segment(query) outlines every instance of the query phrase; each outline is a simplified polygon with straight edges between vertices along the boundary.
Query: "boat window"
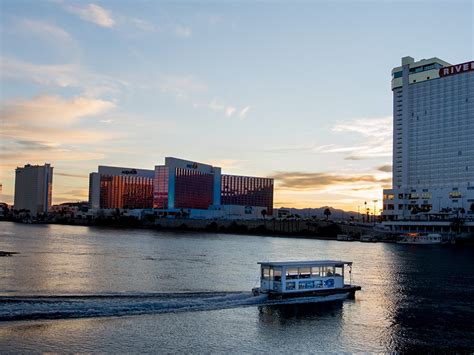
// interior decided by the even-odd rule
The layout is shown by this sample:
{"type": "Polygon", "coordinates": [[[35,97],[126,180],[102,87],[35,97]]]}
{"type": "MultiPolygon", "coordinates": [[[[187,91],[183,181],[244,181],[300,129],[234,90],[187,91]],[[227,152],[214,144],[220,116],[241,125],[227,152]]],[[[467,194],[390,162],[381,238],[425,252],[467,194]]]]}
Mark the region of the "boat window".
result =
{"type": "Polygon", "coordinates": [[[281,269],[275,269],[274,272],[274,281],[281,281],[281,269]]]}
{"type": "Polygon", "coordinates": [[[299,268],[299,278],[310,278],[310,271],[311,271],[310,267],[306,267],[304,268],[299,268]]]}
{"type": "Polygon", "coordinates": [[[286,279],[297,279],[298,277],[298,268],[290,268],[286,270],[286,279]]]}
{"type": "Polygon", "coordinates": [[[295,290],[295,286],[296,286],[294,281],[290,282],[286,282],[286,290],[295,290]]]}
{"type": "Polygon", "coordinates": [[[267,280],[267,282],[270,278],[270,271],[269,267],[263,267],[262,270],[262,280],[267,280]]]}
{"type": "Polygon", "coordinates": [[[314,277],[319,277],[320,275],[320,267],[312,267],[311,270],[311,276],[314,277]]]}
{"type": "Polygon", "coordinates": [[[343,276],[343,267],[336,267],[335,270],[335,276],[343,276]]]}
{"type": "Polygon", "coordinates": [[[334,272],[334,267],[322,267],[322,271],[321,276],[325,277],[334,276],[335,270],[334,272]]]}

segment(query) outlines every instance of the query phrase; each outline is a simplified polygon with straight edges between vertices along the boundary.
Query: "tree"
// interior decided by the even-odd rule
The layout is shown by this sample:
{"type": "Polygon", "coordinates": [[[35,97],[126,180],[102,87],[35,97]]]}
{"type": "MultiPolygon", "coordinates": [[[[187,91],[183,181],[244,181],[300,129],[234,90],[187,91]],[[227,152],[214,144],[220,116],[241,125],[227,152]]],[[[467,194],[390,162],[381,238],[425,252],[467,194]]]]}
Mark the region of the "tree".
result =
{"type": "Polygon", "coordinates": [[[326,220],[328,220],[330,215],[331,215],[331,212],[329,208],[325,208],[324,212],[323,212],[326,217],[326,220]]]}

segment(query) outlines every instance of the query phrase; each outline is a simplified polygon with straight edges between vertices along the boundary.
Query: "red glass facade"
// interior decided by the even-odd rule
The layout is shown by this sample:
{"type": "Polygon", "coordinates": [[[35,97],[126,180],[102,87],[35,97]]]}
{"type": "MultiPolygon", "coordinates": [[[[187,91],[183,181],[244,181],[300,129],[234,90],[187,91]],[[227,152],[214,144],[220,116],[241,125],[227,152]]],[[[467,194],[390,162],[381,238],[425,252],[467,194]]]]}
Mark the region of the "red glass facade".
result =
{"type": "Polygon", "coordinates": [[[169,168],[165,166],[156,166],[155,169],[154,183],[153,200],[153,208],[162,209],[168,209],[168,198],[169,172],[169,168]]]}
{"type": "Polygon", "coordinates": [[[213,202],[214,175],[190,169],[176,168],[174,202],[175,208],[207,209],[213,202]]]}
{"type": "Polygon", "coordinates": [[[274,184],[273,179],[266,178],[230,175],[222,175],[221,180],[221,204],[226,205],[236,205],[253,206],[266,207],[268,215],[273,213],[273,194],[274,184]]]}
{"type": "Polygon", "coordinates": [[[152,208],[153,204],[153,179],[139,176],[122,176],[106,175],[102,174],[100,177],[100,207],[105,209],[112,208],[137,209],[152,208]]]}

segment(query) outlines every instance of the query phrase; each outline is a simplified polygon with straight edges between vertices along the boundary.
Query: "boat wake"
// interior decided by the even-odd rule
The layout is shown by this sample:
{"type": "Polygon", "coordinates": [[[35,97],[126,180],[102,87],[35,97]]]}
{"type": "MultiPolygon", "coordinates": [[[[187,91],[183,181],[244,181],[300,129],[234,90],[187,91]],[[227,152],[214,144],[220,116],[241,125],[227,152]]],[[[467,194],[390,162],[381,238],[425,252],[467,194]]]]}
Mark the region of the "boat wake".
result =
{"type": "Polygon", "coordinates": [[[344,299],[345,295],[337,295],[299,298],[283,300],[268,300],[267,295],[253,296],[251,292],[185,292],[181,293],[144,293],[68,295],[22,296],[0,296],[0,322],[32,320],[83,318],[110,317],[153,314],[199,311],[205,311],[254,306],[265,306],[333,301],[344,299]]]}

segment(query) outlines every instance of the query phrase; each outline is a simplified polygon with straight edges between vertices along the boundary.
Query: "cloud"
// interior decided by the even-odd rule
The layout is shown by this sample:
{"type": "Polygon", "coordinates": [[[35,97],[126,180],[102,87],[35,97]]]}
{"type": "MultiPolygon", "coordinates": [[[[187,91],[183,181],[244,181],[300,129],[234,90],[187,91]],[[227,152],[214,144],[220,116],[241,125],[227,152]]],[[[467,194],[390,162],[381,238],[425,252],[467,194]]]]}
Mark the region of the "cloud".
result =
{"type": "Polygon", "coordinates": [[[382,172],[386,172],[388,173],[392,172],[392,165],[385,165],[377,167],[377,170],[382,172]]]}
{"type": "Polygon", "coordinates": [[[249,161],[247,160],[227,159],[214,159],[216,160],[212,160],[208,163],[214,166],[221,167],[222,169],[227,171],[232,170],[239,169],[241,170],[243,164],[244,164],[249,161]]]}
{"type": "Polygon", "coordinates": [[[367,118],[355,119],[337,124],[333,128],[333,132],[352,132],[360,134],[367,137],[384,139],[392,137],[392,117],[385,117],[381,118],[367,118]]]}
{"type": "Polygon", "coordinates": [[[322,173],[291,172],[290,172],[278,172],[272,176],[278,183],[278,187],[284,189],[301,190],[322,189],[332,185],[339,185],[343,184],[348,185],[352,185],[360,183],[387,183],[391,181],[391,179],[380,179],[372,175],[342,175],[322,173]]]}
{"type": "Polygon", "coordinates": [[[51,41],[57,41],[66,42],[70,43],[74,41],[71,35],[63,29],[53,24],[37,20],[27,19],[20,19],[19,25],[30,34],[39,36],[51,41]]]}
{"type": "Polygon", "coordinates": [[[242,119],[246,118],[247,114],[251,107],[249,106],[244,107],[241,111],[240,110],[239,117],[242,119]]]}
{"type": "Polygon", "coordinates": [[[229,117],[230,117],[235,113],[236,109],[235,107],[229,106],[225,109],[225,114],[229,117]]]}
{"type": "Polygon", "coordinates": [[[100,120],[101,123],[110,124],[114,123],[116,121],[112,119],[108,119],[106,120],[100,120]]]}
{"type": "Polygon", "coordinates": [[[321,151],[328,153],[351,153],[344,159],[349,160],[358,160],[376,157],[387,157],[392,155],[392,117],[383,117],[381,118],[367,118],[355,119],[337,124],[332,128],[333,132],[350,133],[360,135],[364,137],[363,143],[358,145],[346,146],[337,145],[330,147],[326,147],[321,151]]]}
{"type": "Polygon", "coordinates": [[[0,159],[2,169],[11,169],[17,166],[25,163],[38,164],[44,164],[45,160],[53,162],[64,161],[70,162],[73,161],[82,161],[102,159],[104,158],[104,154],[100,152],[96,152],[72,147],[60,145],[57,147],[52,147],[46,150],[42,149],[28,149],[23,145],[17,145],[15,141],[5,140],[3,141],[1,146],[0,159]]]}
{"type": "Polygon", "coordinates": [[[111,28],[115,26],[115,21],[110,12],[110,11],[98,5],[90,3],[84,6],[68,3],[61,1],[56,1],[61,5],[64,10],[77,16],[85,21],[90,22],[102,27],[111,28]]]}
{"type": "Polygon", "coordinates": [[[2,168],[16,166],[19,162],[44,163],[45,157],[50,161],[73,161],[102,159],[104,154],[89,146],[113,138],[113,134],[89,129],[80,129],[75,126],[82,118],[103,113],[111,109],[115,106],[112,102],[81,97],[66,99],[56,96],[39,96],[31,99],[11,100],[3,102],[0,111],[0,115],[2,122],[2,128],[0,132],[0,160],[2,168]]]}
{"type": "Polygon", "coordinates": [[[292,153],[296,152],[303,153],[312,153],[316,152],[318,148],[313,144],[315,143],[312,143],[308,144],[289,146],[282,146],[276,147],[264,148],[264,151],[272,153],[292,153]]]}
{"type": "Polygon", "coordinates": [[[159,79],[159,87],[162,92],[174,94],[177,98],[189,99],[193,93],[200,92],[207,90],[207,86],[199,82],[195,77],[191,76],[164,76],[159,79]]]}
{"type": "Polygon", "coordinates": [[[69,177],[76,178],[83,178],[88,179],[89,177],[88,175],[74,174],[65,173],[57,172],[55,170],[54,175],[57,176],[69,177]]]}
{"type": "Polygon", "coordinates": [[[58,87],[62,88],[69,87],[79,88],[83,90],[83,96],[91,98],[107,94],[117,94],[121,88],[129,86],[129,83],[123,80],[91,72],[84,67],[76,64],[41,65],[29,63],[15,58],[2,56],[0,59],[0,68],[3,80],[8,79],[35,83],[39,85],[50,87],[58,87]]]}
{"type": "MultiPolygon", "coordinates": [[[[88,196],[88,189],[84,188],[82,189],[75,189],[64,191],[57,192],[55,195],[59,195],[74,196],[84,197],[88,196]]],[[[56,173],[54,173],[54,175],[59,175],[56,173]]]]}
{"type": "Polygon", "coordinates": [[[173,33],[177,36],[183,38],[187,38],[191,37],[192,33],[192,31],[190,27],[180,25],[176,25],[174,26],[173,27],[173,33]]]}
{"type": "MultiPolygon", "coordinates": [[[[363,136],[360,140],[360,143],[350,144],[326,144],[317,146],[313,143],[301,145],[266,148],[264,151],[284,153],[292,153],[296,152],[305,153],[345,154],[344,160],[361,160],[370,158],[385,157],[392,157],[392,117],[382,117],[384,118],[362,119],[355,119],[336,124],[331,130],[336,133],[350,133],[352,137],[363,136]]],[[[344,139],[336,139],[336,141],[344,141],[344,139]]]]}
{"type": "MultiPolygon", "coordinates": [[[[45,151],[54,150],[57,145],[57,144],[42,141],[26,140],[19,139],[14,142],[17,145],[25,149],[36,150],[36,151],[40,150],[45,151]]],[[[5,148],[8,150],[9,148],[10,147],[5,148]]]]}
{"type": "Polygon", "coordinates": [[[127,21],[133,25],[140,30],[146,32],[153,32],[157,31],[157,27],[153,24],[145,20],[138,18],[129,18],[127,21]]]}
{"type": "Polygon", "coordinates": [[[348,156],[343,159],[346,160],[352,160],[356,161],[363,160],[364,158],[359,156],[355,156],[351,155],[352,156],[348,156]]]}
{"type": "MultiPolygon", "coordinates": [[[[220,101],[214,98],[211,102],[203,104],[201,103],[194,103],[193,106],[197,108],[200,107],[204,107],[216,112],[220,112],[224,113],[227,117],[232,117],[238,110],[238,108],[232,105],[229,105],[220,101]]],[[[248,106],[241,110],[238,117],[242,117],[240,113],[245,110],[243,118],[246,114],[250,107],[248,106]]]]}
{"type": "Polygon", "coordinates": [[[224,104],[220,103],[215,99],[214,99],[207,105],[203,105],[209,107],[210,109],[214,111],[218,111],[225,110],[226,108],[226,106],[224,104]]]}
{"type": "Polygon", "coordinates": [[[18,60],[13,58],[5,57],[0,57],[0,71],[1,69],[3,79],[16,79],[24,81],[32,81],[40,85],[65,87],[78,85],[79,81],[77,77],[77,73],[80,69],[75,65],[71,64],[59,65],[36,65],[18,60]]]}
{"type": "Polygon", "coordinates": [[[115,107],[115,103],[108,101],[97,99],[93,99],[82,97],[76,97],[69,100],[66,100],[58,96],[38,96],[28,100],[21,99],[19,100],[11,100],[3,104],[0,110],[0,116],[7,124],[12,122],[16,123],[24,121],[37,124],[60,123],[58,124],[71,123],[82,117],[100,114],[115,107]]]}
{"type": "Polygon", "coordinates": [[[42,51],[44,51],[56,58],[63,57],[71,57],[75,58],[80,57],[81,49],[77,41],[64,29],[52,23],[34,19],[13,17],[15,21],[9,28],[9,29],[20,36],[23,47],[26,48],[40,46],[42,51]]]}

